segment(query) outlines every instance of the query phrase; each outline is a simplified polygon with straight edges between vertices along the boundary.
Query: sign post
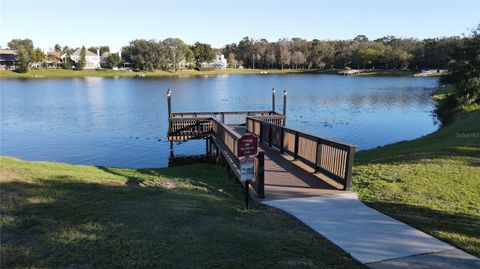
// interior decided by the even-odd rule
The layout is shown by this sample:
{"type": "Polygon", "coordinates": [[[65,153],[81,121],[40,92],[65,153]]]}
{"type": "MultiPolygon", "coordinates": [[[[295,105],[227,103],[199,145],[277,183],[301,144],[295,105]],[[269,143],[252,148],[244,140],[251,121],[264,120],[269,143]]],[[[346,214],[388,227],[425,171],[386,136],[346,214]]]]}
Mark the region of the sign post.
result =
{"type": "Polygon", "coordinates": [[[248,133],[239,138],[238,141],[237,155],[238,157],[251,156],[256,156],[258,152],[258,138],[255,134],[249,133],[248,133]]]}
{"type": "Polygon", "coordinates": [[[240,170],[241,174],[240,181],[245,183],[245,209],[248,210],[249,190],[249,185],[250,181],[254,179],[254,158],[258,153],[258,138],[255,134],[247,133],[238,139],[238,143],[237,154],[240,159],[240,170]]]}

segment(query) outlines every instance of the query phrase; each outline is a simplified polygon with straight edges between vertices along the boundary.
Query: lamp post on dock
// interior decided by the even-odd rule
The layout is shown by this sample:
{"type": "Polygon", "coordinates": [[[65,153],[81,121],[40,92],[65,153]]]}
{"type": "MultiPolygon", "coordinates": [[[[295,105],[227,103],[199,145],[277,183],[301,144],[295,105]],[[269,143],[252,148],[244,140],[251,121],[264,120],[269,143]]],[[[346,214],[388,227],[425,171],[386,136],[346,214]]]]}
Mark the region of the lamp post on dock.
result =
{"type": "Polygon", "coordinates": [[[286,111],[287,95],[287,90],[284,90],[283,106],[283,116],[285,116],[283,123],[284,127],[285,126],[286,118],[286,111]]]}
{"type": "MultiPolygon", "coordinates": [[[[171,120],[170,122],[171,114],[171,93],[172,93],[170,89],[168,89],[167,92],[167,99],[168,103],[167,107],[168,111],[168,129],[170,133],[171,125],[171,120]]],[[[170,147],[170,154],[169,159],[173,161],[174,157],[173,145],[173,141],[171,140],[169,141],[170,147]]]]}
{"type": "Polygon", "coordinates": [[[275,90],[276,89],[272,88],[272,112],[275,112],[275,90]]]}
{"type": "Polygon", "coordinates": [[[171,91],[169,88],[167,91],[168,108],[168,118],[172,117],[171,116],[171,91]]]}

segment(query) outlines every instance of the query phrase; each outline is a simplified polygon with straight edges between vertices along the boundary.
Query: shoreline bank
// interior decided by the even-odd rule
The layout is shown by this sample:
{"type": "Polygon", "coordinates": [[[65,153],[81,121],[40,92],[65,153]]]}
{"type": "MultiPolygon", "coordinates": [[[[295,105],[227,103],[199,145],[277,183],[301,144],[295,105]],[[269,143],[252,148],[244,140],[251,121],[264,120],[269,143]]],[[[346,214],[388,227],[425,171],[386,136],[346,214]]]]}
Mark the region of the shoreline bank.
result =
{"type": "MultiPolygon", "coordinates": [[[[181,78],[185,77],[210,76],[236,74],[258,74],[262,75],[279,74],[333,74],[341,76],[338,69],[257,69],[234,69],[228,68],[226,69],[219,69],[212,71],[180,70],[174,73],[172,72],[159,70],[151,71],[140,71],[136,72],[132,71],[120,70],[116,71],[108,69],[102,70],[76,70],[54,69],[44,69],[30,70],[26,73],[19,73],[7,70],[0,71],[0,79],[16,79],[20,78],[27,79],[56,78],[96,77],[111,77],[115,78],[132,77],[150,78],[173,77],[177,77],[181,78]]],[[[357,76],[412,76],[418,72],[408,70],[370,70],[356,75],[357,76]]]]}

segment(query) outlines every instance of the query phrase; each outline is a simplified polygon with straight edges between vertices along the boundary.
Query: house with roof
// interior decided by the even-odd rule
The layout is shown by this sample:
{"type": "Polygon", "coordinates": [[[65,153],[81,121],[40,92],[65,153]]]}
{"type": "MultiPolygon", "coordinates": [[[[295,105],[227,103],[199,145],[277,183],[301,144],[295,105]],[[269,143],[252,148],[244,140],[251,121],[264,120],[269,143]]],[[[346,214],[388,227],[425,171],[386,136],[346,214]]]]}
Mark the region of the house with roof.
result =
{"type": "Polygon", "coordinates": [[[16,50],[0,49],[0,68],[8,69],[15,68],[18,63],[17,62],[17,52],[16,50]]]}
{"type": "MultiPolygon", "coordinates": [[[[97,69],[101,67],[100,64],[100,57],[98,48],[97,50],[97,54],[94,53],[88,50],[86,50],[86,63],[84,69],[97,69]]],[[[80,48],[77,48],[70,57],[71,60],[76,63],[80,60],[80,56],[81,50],[80,48]]]]}
{"type": "Polygon", "coordinates": [[[223,54],[216,54],[213,60],[213,61],[206,63],[208,62],[201,63],[201,67],[205,68],[205,67],[209,68],[224,69],[227,67],[227,61],[223,54]]]}
{"type": "Polygon", "coordinates": [[[46,59],[43,63],[43,67],[48,68],[59,68],[63,66],[63,59],[62,55],[60,51],[50,51],[46,53],[46,59]]]}

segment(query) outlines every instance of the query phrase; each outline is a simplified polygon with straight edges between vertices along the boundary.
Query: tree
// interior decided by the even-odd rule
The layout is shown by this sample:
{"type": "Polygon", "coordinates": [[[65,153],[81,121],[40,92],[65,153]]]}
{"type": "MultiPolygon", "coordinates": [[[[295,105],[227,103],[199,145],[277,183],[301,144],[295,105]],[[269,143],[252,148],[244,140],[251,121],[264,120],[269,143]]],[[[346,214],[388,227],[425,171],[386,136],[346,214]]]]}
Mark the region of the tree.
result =
{"type": "Polygon", "coordinates": [[[18,62],[19,66],[18,68],[18,72],[22,73],[26,73],[28,70],[29,63],[30,61],[30,57],[28,52],[26,48],[20,47],[18,50],[18,62]]]}
{"type": "Polygon", "coordinates": [[[88,50],[89,51],[95,54],[97,54],[98,47],[92,46],[93,47],[89,47],[88,50]]]}
{"type": "Polygon", "coordinates": [[[472,29],[471,36],[465,38],[462,46],[456,48],[454,52],[451,56],[452,59],[449,66],[449,73],[441,78],[441,82],[445,84],[453,84],[455,88],[455,94],[450,97],[456,101],[455,103],[461,106],[473,104],[480,104],[480,23],[473,31],[472,29]]]}
{"type": "Polygon", "coordinates": [[[314,39],[311,43],[310,45],[309,52],[308,60],[310,64],[308,65],[312,66],[312,65],[318,68],[323,68],[324,65],[322,66],[323,61],[322,56],[322,44],[320,40],[316,39],[314,39]]]}
{"type": "Polygon", "coordinates": [[[237,63],[237,61],[235,57],[234,53],[229,53],[227,58],[227,62],[228,64],[236,67],[237,63]]]}
{"type": "Polygon", "coordinates": [[[356,42],[368,42],[368,38],[364,35],[357,35],[353,40],[356,42]]]}
{"type": "Polygon", "coordinates": [[[76,69],[81,70],[85,67],[86,63],[86,50],[85,46],[82,46],[80,53],[80,58],[76,63],[76,69]]]}
{"type": "Polygon", "coordinates": [[[270,66],[274,66],[277,62],[276,51],[275,44],[269,43],[269,45],[265,54],[265,61],[267,65],[267,68],[270,68],[270,66]]]}
{"type": "Polygon", "coordinates": [[[111,54],[110,54],[107,59],[109,69],[110,68],[118,67],[122,62],[122,61],[119,55],[115,53],[111,54]]]}
{"type": "Polygon", "coordinates": [[[106,52],[110,52],[110,50],[109,46],[100,46],[99,49],[100,56],[101,55],[106,52]]]}
{"type": "Polygon", "coordinates": [[[101,55],[106,52],[110,52],[110,50],[109,46],[102,46],[98,47],[94,46],[92,46],[88,48],[88,51],[93,52],[91,53],[97,54],[97,52],[101,55]]]}
{"type": "Polygon", "coordinates": [[[288,39],[282,39],[278,41],[278,59],[280,63],[281,67],[282,71],[284,67],[284,65],[289,65],[291,61],[290,43],[288,39]]]}
{"type": "Polygon", "coordinates": [[[210,44],[209,44],[197,42],[192,46],[191,50],[192,49],[197,67],[200,67],[201,63],[204,62],[209,62],[213,60],[215,56],[210,44]]]}
{"type": "Polygon", "coordinates": [[[9,48],[9,49],[16,50],[20,50],[21,48],[25,49],[28,53],[32,52],[34,50],[33,41],[30,39],[13,39],[7,44],[9,48]]]}
{"type": "Polygon", "coordinates": [[[132,41],[126,46],[122,48],[122,52],[124,56],[128,58],[133,64],[135,68],[142,70],[149,70],[162,69],[166,67],[163,45],[161,42],[157,42],[154,40],[137,39],[132,41]]]}
{"type": "Polygon", "coordinates": [[[302,65],[302,67],[304,63],[305,65],[306,59],[306,58],[302,52],[300,51],[295,51],[292,55],[291,59],[293,64],[295,65],[295,69],[298,68],[298,65],[302,65]]]}
{"type": "Polygon", "coordinates": [[[62,51],[62,47],[58,44],[55,44],[54,49],[56,52],[61,52],[62,51]]]}
{"type": "Polygon", "coordinates": [[[72,55],[73,53],[73,49],[68,46],[64,46],[62,50],[62,53],[67,55],[68,56],[72,55]]]}
{"type": "Polygon", "coordinates": [[[255,54],[255,43],[253,39],[247,36],[242,39],[238,44],[237,49],[238,55],[237,53],[237,58],[243,61],[246,65],[250,67],[255,68],[255,61],[256,59],[254,54],[255,54]]]}
{"type": "Polygon", "coordinates": [[[31,52],[30,58],[31,62],[36,63],[38,64],[43,62],[46,58],[46,56],[44,52],[39,48],[36,48],[35,50],[31,52]]]}
{"type": "Polygon", "coordinates": [[[175,38],[167,38],[162,42],[164,47],[165,54],[168,65],[172,67],[175,73],[178,69],[178,63],[186,59],[186,56],[188,52],[189,48],[181,39],[175,38]]]}

